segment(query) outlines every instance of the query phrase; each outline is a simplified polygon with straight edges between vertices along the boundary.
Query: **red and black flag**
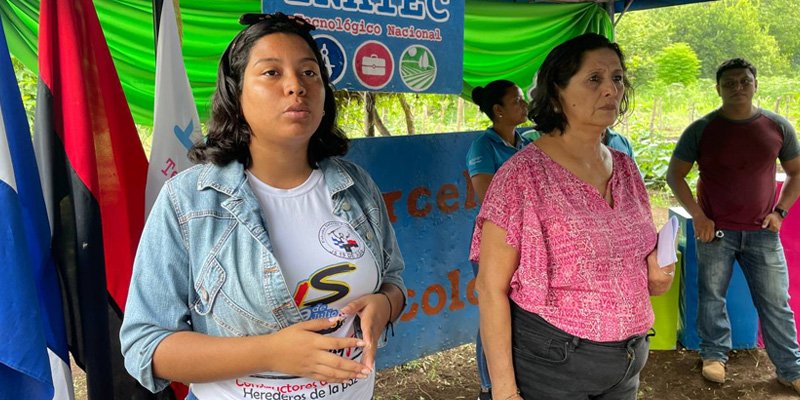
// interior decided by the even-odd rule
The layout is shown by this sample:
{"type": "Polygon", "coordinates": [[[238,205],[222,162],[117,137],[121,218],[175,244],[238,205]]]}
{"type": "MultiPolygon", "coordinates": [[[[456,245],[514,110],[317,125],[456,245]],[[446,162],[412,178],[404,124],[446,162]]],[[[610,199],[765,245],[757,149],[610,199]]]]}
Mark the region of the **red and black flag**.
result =
{"type": "MultiPolygon", "coordinates": [[[[63,290],[69,348],[79,366],[86,371],[89,400],[142,399],[154,397],[127,374],[123,366],[118,335],[128,291],[135,253],[144,222],[144,201],[147,161],[106,43],[92,0],[41,0],[39,26],[39,87],[37,100],[35,144],[53,239],[53,249],[63,290]]],[[[163,393],[157,397],[170,398],[172,393],[163,393]]]]}

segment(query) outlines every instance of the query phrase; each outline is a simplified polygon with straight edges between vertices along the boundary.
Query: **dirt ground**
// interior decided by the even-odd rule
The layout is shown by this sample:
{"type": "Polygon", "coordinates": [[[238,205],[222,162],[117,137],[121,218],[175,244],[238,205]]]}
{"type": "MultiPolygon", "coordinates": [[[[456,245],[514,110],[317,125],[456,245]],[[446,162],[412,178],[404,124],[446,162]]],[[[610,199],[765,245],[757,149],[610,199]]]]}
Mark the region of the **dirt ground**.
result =
{"type": "MultiPolygon", "coordinates": [[[[697,352],[683,350],[669,351],[651,351],[647,364],[642,374],[638,399],[646,400],[779,400],[800,398],[794,395],[792,390],[781,385],[775,379],[774,368],[763,349],[732,352],[728,367],[728,381],[722,385],[707,382],[701,376],[697,352]]],[[[479,387],[473,345],[469,344],[445,351],[399,366],[379,371],[376,383],[375,400],[429,400],[476,399],[479,387]]],[[[73,363],[72,367],[75,380],[75,400],[87,400],[84,374],[73,363]]]]}
{"type": "MultiPolygon", "coordinates": [[[[700,375],[699,357],[696,352],[683,350],[669,351],[651,351],[647,364],[642,374],[638,399],[645,400],[757,400],[773,399],[777,400],[798,398],[792,390],[779,384],[775,378],[774,367],[768,359],[765,350],[733,351],[728,366],[728,381],[722,385],[707,382],[700,375]]],[[[442,352],[407,364],[379,372],[376,385],[376,400],[421,400],[476,399],[479,387],[473,345],[466,345],[442,352]]]]}

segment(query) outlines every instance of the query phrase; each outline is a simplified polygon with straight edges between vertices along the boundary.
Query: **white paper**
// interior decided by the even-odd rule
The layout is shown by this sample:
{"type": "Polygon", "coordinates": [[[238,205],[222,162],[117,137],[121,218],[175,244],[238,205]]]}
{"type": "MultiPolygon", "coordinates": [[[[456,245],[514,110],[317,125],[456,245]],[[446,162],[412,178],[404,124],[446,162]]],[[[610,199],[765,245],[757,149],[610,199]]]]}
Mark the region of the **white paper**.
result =
{"type": "Polygon", "coordinates": [[[676,217],[672,216],[661,229],[658,233],[657,260],[659,267],[665,267],[677,262],[676,241],[679,228],[679,224],[676,217]]]}

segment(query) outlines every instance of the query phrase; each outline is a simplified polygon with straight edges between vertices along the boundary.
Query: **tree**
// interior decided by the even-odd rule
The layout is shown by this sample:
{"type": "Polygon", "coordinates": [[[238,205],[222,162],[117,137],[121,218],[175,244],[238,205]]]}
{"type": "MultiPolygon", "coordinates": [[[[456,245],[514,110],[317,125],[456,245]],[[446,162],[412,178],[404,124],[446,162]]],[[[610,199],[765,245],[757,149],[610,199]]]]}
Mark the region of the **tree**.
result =
{"type": "Polygon", "coordinates": [[[721,0],[717,1],[634,12],[624,16],[617,28],[617,38],[628,59],[629,73],[636,84],[648,83],[656,77],[655,55],[676,40],[688,44],[700,60],[702,77],[713,78],[718,65],[725,60],[734,57],[743,57],[754,63],[764,75],[779,75],[793,72],[792,67],[800,67],[800,34],[796,28],[800,23],[800,9],[794,0],[721,0]]]}
{"type": "Polygon", "coordinates": [[[743,57],[755,64],[760,71],[767,75],[777,75],[789,72],[789,57],[781,53],[776,38],[770,35],[760,21],[760,11],[756,2],[748,0],[724,0],[715,2],[705,3],[688,6],[675,7],[671,16],[680,22],[674,35],[689,44],[697,53],[701,61],[703,76],[713,79],[718,65],[725,60],[736,57],[743,57]]]}
{"type": "Polygon", "coordinates": [[[782,53],[786,54],[789,59],[792,69],[796,70],[800,65],[800,33],[797,28],[800,24],[800,7],[798,7],[797,0],[760,0],[759,6],[762,23],[768,33],[776,38],[779,47],[782,53]]]}
{"type": "Polygon", "coordinates": [[[655,70],[654,55],[672,42],[672,35],[675,29],[675,21],[662,15],[656,10],[649,11],[639,11],[626,14],[621,20],[616,29],[616,39],[625,54],[628,74],[635,85],[647,84],[656,78],[655,70]]]}
{"type": "Polygon", "coordinates": [[[696,82],[700,71],[700,62],[696,54],[688,44],[684,43],[675,43],[664,48],[656,58],[655,62],[658,79],[666,84],[679,83],[686,85],[696,82]]]}

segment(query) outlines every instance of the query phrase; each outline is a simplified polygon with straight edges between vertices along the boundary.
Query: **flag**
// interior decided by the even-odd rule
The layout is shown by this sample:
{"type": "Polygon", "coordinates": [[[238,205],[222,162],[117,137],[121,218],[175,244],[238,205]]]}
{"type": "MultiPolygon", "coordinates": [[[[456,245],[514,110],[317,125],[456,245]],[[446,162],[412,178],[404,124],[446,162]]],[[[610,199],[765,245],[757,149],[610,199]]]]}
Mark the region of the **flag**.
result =
{"type": "Polygon", "coordinates": [[[151,396],[124,370],[119,341],[119,331],[129,286],[135,252],[144,222],[144,198],[147,161],[91,0],[41,0],[39,20],[39,78],[34,143],[52,235],[53,254],[62,280],[68,345],[76,362],[86,373],[89,400],[144,399],[151,396]]]}
{"type": "Polygon", "coordinates": [[[197,110],[186,73],[176,21],[176,14],[172,0],[163,1],[159,25],[156,55],[155,97],[154,112],[154,125],[146,191],[146,208],[145,215],[147,215],[165,181],[176,174],[192,165],[187,156],[187,152],[192,145],[203,138],[197,110]]]}
{"type": "Polygon", "coordinates": [[[59,285],[50,249],[50,232],[27,119],[13,69],[2,25],[0,20],[0,210],[0,273],[0,324],[3,328],[4,336],[0,343],[0,399],[68,400],[72,398],[72,380],[70,371],[59,285]]]}

